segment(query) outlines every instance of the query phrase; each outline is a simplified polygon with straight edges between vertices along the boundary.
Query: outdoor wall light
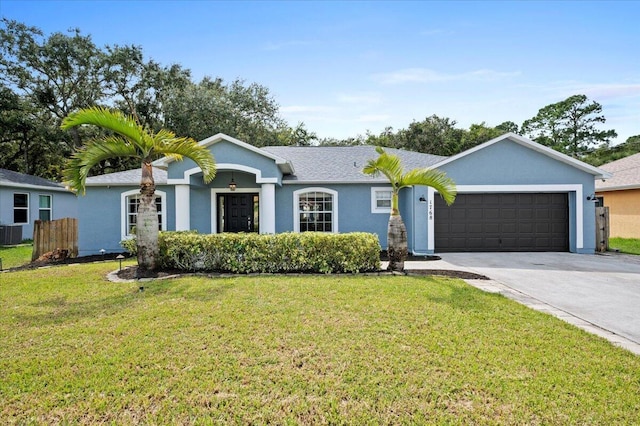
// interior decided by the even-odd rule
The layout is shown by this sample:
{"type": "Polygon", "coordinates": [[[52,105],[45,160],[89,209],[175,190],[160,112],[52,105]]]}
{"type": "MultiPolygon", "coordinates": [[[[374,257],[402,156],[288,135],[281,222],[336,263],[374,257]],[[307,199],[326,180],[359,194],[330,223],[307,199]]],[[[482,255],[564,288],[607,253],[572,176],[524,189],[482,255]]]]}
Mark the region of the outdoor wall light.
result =
{"type": "Polygon", "coordinates": [[[587,199],[589,201],[597,202],[597,198],[595,194],[594,192],[594,194],[587,196],[586,200],[587,199]]]}
{"type": "Polygon", "coordinates": [[[229,184],[229,189],[234,192],[237,186],[234,180],[233,173],[232,174],[232,178],[229,184]]]}
{"type": "Polygon", "coordinates": [[[426,203],[427,200],[426,199],[424,195],[422,195],[421,197],[420,195],[419,201],[422,203],[426,203]]]}

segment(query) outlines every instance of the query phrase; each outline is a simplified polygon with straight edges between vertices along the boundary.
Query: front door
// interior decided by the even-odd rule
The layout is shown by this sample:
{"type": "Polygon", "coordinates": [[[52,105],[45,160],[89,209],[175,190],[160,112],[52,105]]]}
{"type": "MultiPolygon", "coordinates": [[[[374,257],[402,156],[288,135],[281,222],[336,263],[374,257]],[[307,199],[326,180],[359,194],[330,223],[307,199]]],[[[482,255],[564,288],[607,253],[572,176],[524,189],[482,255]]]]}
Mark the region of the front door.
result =
{"type": "Polygon", "coordinates": [[[227,194],[220,194],[218,200],[219,210],[218,212],[219,216],[220,229],[224,232],[258,232],[258,194],[252,193],[229,193],[227,194]]]}

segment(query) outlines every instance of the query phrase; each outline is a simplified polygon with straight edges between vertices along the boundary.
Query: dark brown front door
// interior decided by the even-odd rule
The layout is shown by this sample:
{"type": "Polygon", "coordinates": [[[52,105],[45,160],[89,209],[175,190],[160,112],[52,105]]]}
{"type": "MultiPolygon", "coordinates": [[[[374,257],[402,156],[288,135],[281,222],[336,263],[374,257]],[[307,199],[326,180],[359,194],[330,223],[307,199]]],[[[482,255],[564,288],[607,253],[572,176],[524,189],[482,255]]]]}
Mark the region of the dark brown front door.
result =
{"type": "Polygon", "coordinates": [[[236,194],[227,194],[219,195],[219,204],[221,208],[219,214],[222,215],[221,220],[223,232],[258,232],[257,220],[258,194],[250,193],[238,193],[236,194]]]}

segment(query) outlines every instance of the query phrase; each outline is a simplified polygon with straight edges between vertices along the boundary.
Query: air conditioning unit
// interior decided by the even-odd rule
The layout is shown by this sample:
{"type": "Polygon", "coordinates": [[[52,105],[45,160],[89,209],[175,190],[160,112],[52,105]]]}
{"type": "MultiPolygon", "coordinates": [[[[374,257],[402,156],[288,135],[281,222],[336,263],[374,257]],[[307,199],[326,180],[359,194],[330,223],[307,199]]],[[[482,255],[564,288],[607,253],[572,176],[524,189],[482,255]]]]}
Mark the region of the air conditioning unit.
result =
{"type": "Polygon", "coordinates": [[[0,245],[16,245],[22,243],[22,225],[0,225],[0,245]]]}

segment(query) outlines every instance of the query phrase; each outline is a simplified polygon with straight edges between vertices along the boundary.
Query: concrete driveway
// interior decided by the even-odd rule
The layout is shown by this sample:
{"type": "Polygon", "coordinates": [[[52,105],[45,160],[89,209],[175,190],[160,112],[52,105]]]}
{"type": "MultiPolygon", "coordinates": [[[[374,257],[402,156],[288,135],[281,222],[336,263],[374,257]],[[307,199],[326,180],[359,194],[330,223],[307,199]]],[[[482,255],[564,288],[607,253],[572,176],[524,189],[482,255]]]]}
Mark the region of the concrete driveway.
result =
{"type": "Polygon", "coordinates": [[[586,323],[584,328],[601,335],[635,352],[640,354],[640,257],[619,254],[585,255],[566,253],[445,253],[440,255],[443,263],[451,265],[453,269],[466,270],[484,275],[514,291],[511,293],[521,293],[533,300],[528,303],[541,302],[560,311],[557,316],[562,317],[563,312],[586,323]],[[592,329],[594,325],[606,332],[602,333],[592,329]],[[618,335],[625,339],[615,339],[618,335]],[[631,342],[623,342],[626,338],[631,342]]]}

